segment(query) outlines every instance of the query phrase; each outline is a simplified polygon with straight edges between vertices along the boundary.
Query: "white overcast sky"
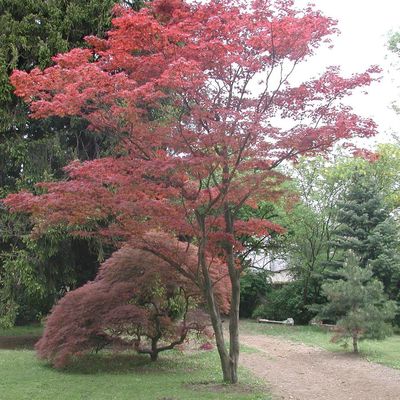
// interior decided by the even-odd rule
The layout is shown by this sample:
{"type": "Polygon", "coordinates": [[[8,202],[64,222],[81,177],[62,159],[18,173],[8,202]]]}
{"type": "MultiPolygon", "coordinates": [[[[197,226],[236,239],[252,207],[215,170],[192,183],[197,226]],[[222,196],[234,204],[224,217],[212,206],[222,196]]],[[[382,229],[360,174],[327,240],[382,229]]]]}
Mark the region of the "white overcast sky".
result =
{"type": "MultiPolygon", "coordinates": [[[[315,0],[311,2],[327,16],[338,20],[338,27],[342,34],[333,38],[333,49],[320,49],[315,56],[308,61],[303,73],[310,73],[317,76],[328,65],[340,65],[344,74],[350,74],[354,72],[362,72],[371,65],[380,65],[383,70],[383,78],[381,82],[375,83],[368,90],[370,94],[364,95],[360,93],[353,95],[349,102],[360,115],[372,117],[378,124],[380,133],[375,141],[382,142],[389,142],[391,133],[397,133],[400,138],[400,116],[391,109],[391,102],[397,99],[400,100],[400,94],[397,86],[400,85],[400,72],[392,64],[396,59],[386,48],[390,30],[400,30],[400,0],[315,0]]],[[[302,6],[310,2],[306,0],[296,0],[298,5],[302,6]]]]}

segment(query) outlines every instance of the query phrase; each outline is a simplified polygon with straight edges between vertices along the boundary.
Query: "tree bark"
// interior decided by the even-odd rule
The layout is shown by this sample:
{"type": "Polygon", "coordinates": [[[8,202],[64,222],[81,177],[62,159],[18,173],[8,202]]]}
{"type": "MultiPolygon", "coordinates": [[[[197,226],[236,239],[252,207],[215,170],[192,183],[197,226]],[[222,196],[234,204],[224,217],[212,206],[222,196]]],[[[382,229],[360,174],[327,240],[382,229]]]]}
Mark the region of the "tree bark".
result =
{"type": "MultiPolygon", "coordinates": [[[[238,381],[237,371],[238,367],[240,346],[239,341],[239,318],[240,296],[240,269],[236,268],[233,244],[227,240],[225,247],[227,262],[232,289],[229,326],[230,344],[229,351],[230,373],[230,383],[237,383],[238,381]]],[[[234,235],[233,219],[229,204],[226,203],[224,207],[224,214],[226,233],[234,235]]]]}
{"type": "Polygon", "coordinates": [[[207,263],[205,250],[207,241],[206,239],[205,224],[204,216],[197,214],[197,218],[202,234],[199,244],[198,257],[203,279],[203,285],[204,293],[207,303],[208,309],[212,324],[215,336],[217,348],[220,359],[224,382],[233,383],[231,379],[231,369],[228,351],[227,351],[224,338],[221,318],[215,297],[212,282],[210,277],[207,263]]]}
{"type": "Polygon", "coordinates": [[[229,351],[230,361],[230,383],[238,383],[238,378],[237,373],[239,358],[239,315],[240,293],[240,278],[236,278],[232,283],[232,295],[230,315],[229,331],[230,337],[230,347],[229,351]]]}
{"type": "MultiPolygon", "coordinates": [[[[157,336],[157,337],[152,338],[151,341],[151,351],[150,353],[151,361],[157,361],[158,357],[158,352],[157,345],[158,341],[161,336],[159,332],[157,336]]],[[[158,318],[157,321],[158,323],[158,318]]]]}
{"type": "Polygon", "coordinates": [[[353,351],[354,353],[358,353],[359,352],[358,347],[358,339],[357,335],[353,335],[352,340],[353,338],[353,351]]]}

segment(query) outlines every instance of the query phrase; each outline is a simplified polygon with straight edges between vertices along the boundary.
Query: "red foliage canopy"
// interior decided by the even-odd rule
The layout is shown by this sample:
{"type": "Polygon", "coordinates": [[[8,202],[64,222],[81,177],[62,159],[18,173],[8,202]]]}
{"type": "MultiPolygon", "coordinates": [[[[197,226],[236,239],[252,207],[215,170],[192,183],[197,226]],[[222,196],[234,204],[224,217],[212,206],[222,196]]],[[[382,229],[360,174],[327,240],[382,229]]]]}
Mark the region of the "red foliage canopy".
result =
{"type": "MultiPolygon", "coordinates": [[[[255,0],[250,3],[226,0],[192,5],[182,1],[156,0],[152,5],[137,12],[116,6],[113,27],[106,39],[86,38],[92,49],[77,49],[54,57],[55,66],[42,71],[36,68],[31,72],[15,71],[11,77],[17,94],[31,104],[32,117],[76,115],[86,118],[94,130],[113,132],[122,137],[119,158],[105,158],[82,164],[76,162],[65,168],[71,179],[67,182],[41,184],[49,193],[38,197],[25,193],[9,197],[6,203],[16,210],[31,211],[40,227],[62,222],[72,225],[87,225],[97,230],[97,221],[113,221],[110,227],[101,230],[103,234],[130,237],[143,230],[143,216],[147,216],[145,225],[194,237],[199,236],[199,229],[188,217],[198,208],[219,209],[226,201],[236,209],[245,204],[255,207],[260,199],[273,199],[280,195],[275,188],[282,178],[272,169],[284,160],[293,159],[300,155],[324,152],[339,139],[374,135],[375,123],[353,114],[350,108],[340,104],[340,100],[354,89],[371,83],[370,73],[366,72],[346,78],[340,77],[338,68],[331,68],[319,78],[294,87],[289,84],[295,66],[306,59],[335,30],[335,22],[310,8],[299,10],[292,8],[292,1],[255,0]],[[285,118],[287,129],[272,125],[275,117],[285,118]]],[[[243,233],[264,234],[278,227],[242,221],[234,226],[234,237],[243,233]]],[[[224,222],[208,214],[207,230],[224,235],[224,222]]]]}

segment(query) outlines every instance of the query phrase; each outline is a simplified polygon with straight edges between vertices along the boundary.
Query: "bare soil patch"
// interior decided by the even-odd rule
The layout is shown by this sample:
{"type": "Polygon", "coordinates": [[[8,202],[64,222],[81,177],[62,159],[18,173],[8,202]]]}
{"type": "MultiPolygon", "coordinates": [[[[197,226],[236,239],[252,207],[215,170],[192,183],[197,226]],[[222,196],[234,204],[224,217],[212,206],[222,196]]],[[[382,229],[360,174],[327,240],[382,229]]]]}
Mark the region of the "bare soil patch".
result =
{"type": "Polygon", "coordinates": [[[351,353],[333,353],[317,348],[279,338],[259,335],[241,335],[241,343],[260,351],[255,353],[241,353],[241,364],[252,371],[255,375],[266,380],[275,399],[296,400],[400,400],[400,371],[378,364],[372,363],[351,353]]]}
{"type": "Polygon", "coordinates": [[[246,394],[254,392],[254,387],[250,385],[244,383],[240,383],[236,385],[222,384],[211,382],[206,382],[202,383],[188,384],[184,386],[195,391],[202,391],[222,393],[235,393],[235,394],[239,393],[246,394]]]}

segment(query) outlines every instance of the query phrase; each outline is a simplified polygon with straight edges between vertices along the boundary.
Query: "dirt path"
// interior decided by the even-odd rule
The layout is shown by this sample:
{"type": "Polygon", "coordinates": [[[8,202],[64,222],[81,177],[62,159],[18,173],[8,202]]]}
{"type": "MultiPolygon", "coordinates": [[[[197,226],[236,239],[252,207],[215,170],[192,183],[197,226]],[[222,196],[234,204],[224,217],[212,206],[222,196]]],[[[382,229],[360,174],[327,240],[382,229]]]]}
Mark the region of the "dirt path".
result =
{"type": "Polygon", "coordinates": [[[253,353],[241,353],[241,364],[251,370],[254,374],[268,382],[275,399],[296,400],[400,400],[400,371],[377,364],[369,362],[351,354],[332,353],[324,350],[285,340],[280,338],[257,335],[241,335],[241,342],[260,351],[253,353]]]}

